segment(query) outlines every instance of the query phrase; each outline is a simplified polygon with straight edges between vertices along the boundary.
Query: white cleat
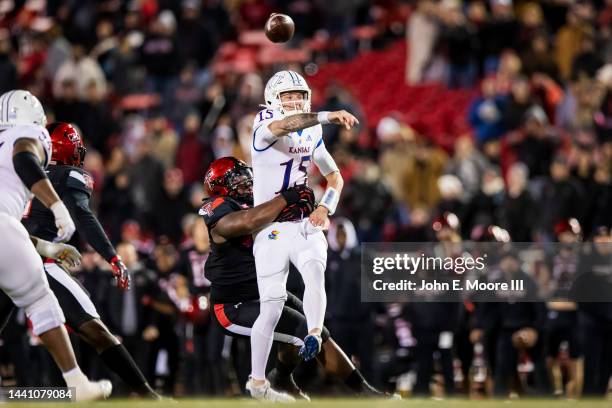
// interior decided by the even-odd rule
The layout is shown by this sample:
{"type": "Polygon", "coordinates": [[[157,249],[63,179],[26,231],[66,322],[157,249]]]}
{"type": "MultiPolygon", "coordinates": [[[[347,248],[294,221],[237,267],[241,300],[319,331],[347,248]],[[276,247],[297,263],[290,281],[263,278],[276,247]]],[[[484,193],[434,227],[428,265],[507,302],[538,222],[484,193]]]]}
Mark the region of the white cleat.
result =
{"type": "Polygon", "coordinates": [[[75,400],[78,402],[83,401],[87,401],[105,399],[111,395],[112,391],[112,383],[108,380],[101,380],[99,381],[89,381],[82,384],[76,387],[75,392],[76,396],[75,400]]]}
{"type": "Polygon", "coordinates": [[[250,393],[252,397],[260,401],[278,402],[285,403],[295,402],[295,398],[288,394],[274,390],[270,385],[270,383],[267,379],[264,384],[264,385],[257,387],[254,386],[250,377],[246,385],[246,388],[250,393]]]}

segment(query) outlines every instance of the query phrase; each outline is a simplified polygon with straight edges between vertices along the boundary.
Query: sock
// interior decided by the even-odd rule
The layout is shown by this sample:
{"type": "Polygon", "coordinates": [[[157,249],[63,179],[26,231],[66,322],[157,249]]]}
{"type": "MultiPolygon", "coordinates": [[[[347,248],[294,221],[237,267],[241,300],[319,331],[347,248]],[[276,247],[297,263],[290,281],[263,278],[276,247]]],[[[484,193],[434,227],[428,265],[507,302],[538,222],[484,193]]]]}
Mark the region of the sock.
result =
{"type": "Polygon", "coordinates": [[[361,393],[365,391],[371,392],[377,394],[383,394],[371,386],[357,369],[354,369],[351,373],[344,381],[347,386],[352,390],[357,393],[361,393]]]}
{"type": "Polygon", "coordinates": [[[293,364],[289,363],[289,364],[283,362],[279,359],[277,358],[275,367],[280,378],[287,378],[291,375],[295,368],[296,368],[297,364],[293,364]]]}
{"type": "Polygon", "coordinates": [[[274,330],[283,310],[284,301],[266,301],[260,303],[260,313],[252,327],[251,334],[251,377],[258,380],[262,380],[266,378],[265,371],[273,340],[273,336],[274,330]]]}
{"type": "Polygon", "coordinates": [[[76,367],[66,372],[62,373],[62,375],[66,383],[67,387],[76,387],[81,384],[88,381],[88,379],[81,370],[79,366],[76,367]]]}
{"type": "Polygon", "coordinates": [[[146,379],[123,344],[119,344],[110,347],[101,352],[99,356],[110,369],[121,377],[123,381],[129,385],[134,391],[141,395],[156,395],[149,385],[146,379]]]}
{"type": "Polygon", "coordinates": [[[327,300],[326,298],[324,272],[325,274],[325,266],[320,261],[310,261],[305,263],[300,272],[303,279],[305,288],[304,292],[303,301],[304,314],[306,318],[309,333],[314,328],[322,329],[324,320],[327,300]]]}

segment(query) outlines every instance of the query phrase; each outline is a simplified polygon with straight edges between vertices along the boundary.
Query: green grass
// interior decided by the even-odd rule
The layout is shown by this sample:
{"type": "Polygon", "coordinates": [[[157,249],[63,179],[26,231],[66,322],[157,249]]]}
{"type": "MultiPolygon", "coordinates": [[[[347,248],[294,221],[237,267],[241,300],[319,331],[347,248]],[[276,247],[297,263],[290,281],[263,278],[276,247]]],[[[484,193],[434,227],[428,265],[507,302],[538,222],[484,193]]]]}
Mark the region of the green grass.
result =
{"type": "MultiPolygon", "coordinates": [[[[375,399],[322,399],[316,398],[311,403],[301,402],[289,405],[295,408],[393,408],[397,407],[420,408],[497,408],[501,407],[516,408],[605,408],[612,408],[612,401],[602,399],[594,400],[569,401],[552,399],[526,399],[509,401],[499,400],[478,400],[456,399],[435,400],[427,399],[409,399],[401,401],[394,401],[375,399]]],[[[175,402],[167,401],[157,403],[141,400],[114,400],[102,402],[72,404],[68,406],[80,407],[91,406],[97,408],[230,408],[255,408],[267,405],[250,399],[180,399],[175,402]]],[[[8,406],[39,408],[65,408],[68,404],[58,403],[14,403],[8,406]]]]}

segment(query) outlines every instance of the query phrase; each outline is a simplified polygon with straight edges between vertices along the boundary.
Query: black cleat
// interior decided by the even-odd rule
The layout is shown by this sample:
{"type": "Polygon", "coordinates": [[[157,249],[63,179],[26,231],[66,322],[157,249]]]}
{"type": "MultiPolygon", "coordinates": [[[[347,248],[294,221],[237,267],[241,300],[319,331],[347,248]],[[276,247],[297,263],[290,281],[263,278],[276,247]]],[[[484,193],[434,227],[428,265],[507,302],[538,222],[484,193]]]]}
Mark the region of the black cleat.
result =
{"type": "Polygon", "coordinates": [[[275,367],[267,376],[271,384],[271,386],[279,391],[282,391],[291,395],[297,399],[305,400],[310,402],[310,397],[305,393],[301,390],[294,380],[292,374],[287,377],[281,377],[278,373],[277,369],[275,367]]]}

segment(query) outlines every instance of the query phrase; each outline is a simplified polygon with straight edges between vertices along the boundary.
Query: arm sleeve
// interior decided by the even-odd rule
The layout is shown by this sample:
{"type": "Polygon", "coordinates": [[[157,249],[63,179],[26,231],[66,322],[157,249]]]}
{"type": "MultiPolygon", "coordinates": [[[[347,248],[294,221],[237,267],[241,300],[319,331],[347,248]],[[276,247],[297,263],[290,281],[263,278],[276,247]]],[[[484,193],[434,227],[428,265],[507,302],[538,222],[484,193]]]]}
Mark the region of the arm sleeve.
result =
{"type": "Polygon", "coordinates": [[[272,122],[282,119],[280,113],[267,109],[266,109],[259,112],[255,117],[253,127],[253,139],[252,146],[255,151],[264,151],[277,142],[278,138],[270,131],[269,126],[272,122]]]}
{"type": "Polygon", "coordinates": [[[68,189],[64,195],[63,200],[71,215],[79,232],[89,245],[91,245],[105,260],[109,261],[117,255],[115,250],[99,222],[89,208],[89,195],[82,190],[72,189],[68,189]]]}
{"type": "Polygon", "coordinates": [[[326,148],[322,138],[321,138],[315,147],[312,155],[314,163],[320,171],[323,176],[326,176],[331,173],[339,170],[337,165],[332,157],[326,148]]]}

